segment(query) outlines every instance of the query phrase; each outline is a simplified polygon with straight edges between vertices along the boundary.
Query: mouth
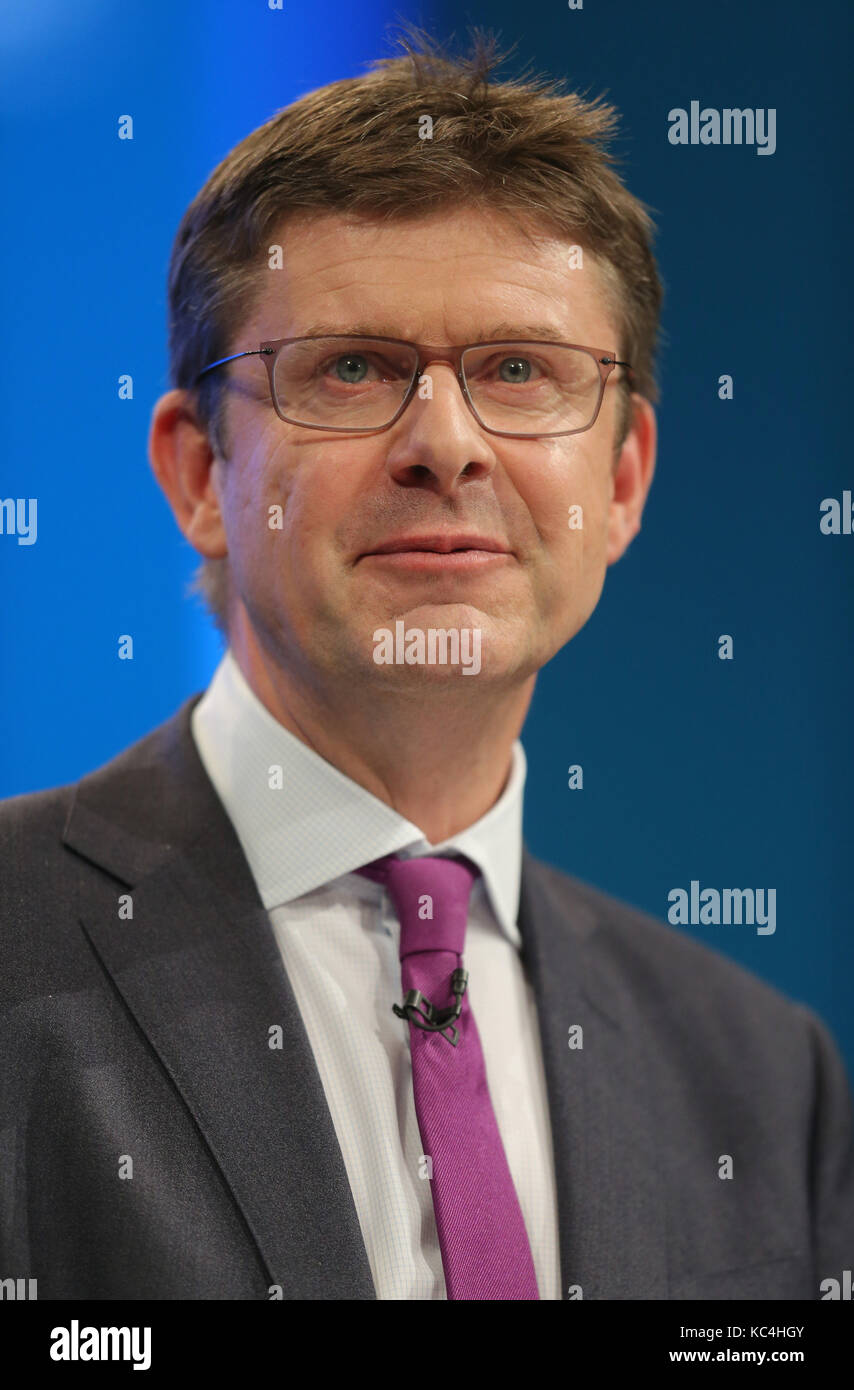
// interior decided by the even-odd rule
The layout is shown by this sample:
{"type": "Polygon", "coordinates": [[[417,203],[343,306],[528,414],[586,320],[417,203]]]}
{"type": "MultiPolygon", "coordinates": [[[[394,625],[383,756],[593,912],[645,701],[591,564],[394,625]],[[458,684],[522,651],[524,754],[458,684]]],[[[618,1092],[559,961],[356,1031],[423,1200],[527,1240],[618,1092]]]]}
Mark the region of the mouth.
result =
{"type": "Polygon", "coordinates": [[[506,562],[512,558],[512,551],[499,539],[471,534],[431,534],[396,537],[363,554],[360,559],[384,564],[395,568],[427,572],[468,571],[506,562]]]}

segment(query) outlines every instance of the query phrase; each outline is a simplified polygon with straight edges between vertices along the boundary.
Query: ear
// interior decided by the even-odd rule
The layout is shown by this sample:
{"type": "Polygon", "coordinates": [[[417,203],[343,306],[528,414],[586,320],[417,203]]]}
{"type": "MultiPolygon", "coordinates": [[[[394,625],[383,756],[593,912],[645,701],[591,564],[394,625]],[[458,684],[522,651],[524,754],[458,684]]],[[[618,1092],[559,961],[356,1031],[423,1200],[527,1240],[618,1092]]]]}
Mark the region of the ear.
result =
{"type": "Polygon", "coordinates": [[[218,460],[195,414],[189,392],[174,389],[161,397],[154,406],[148,441],[149,459],[157,480],[168,500],[180,530],[198,552],[209,559],[227,555],[225,529],[220,508],[217,472],[218,460]]]}
{"type": "Polygon", "coordinates": [[[612,565],[622,556],[633,538],[640,531],[642,514],[653,476],[656,456],[657,432],[655,412],[649,401],[640,395],[632,395],[631,400],[632,416],[629,431],[619,453],[612,475],[612,496],[609,508],[608,529],[607,564],[612,565]]]}

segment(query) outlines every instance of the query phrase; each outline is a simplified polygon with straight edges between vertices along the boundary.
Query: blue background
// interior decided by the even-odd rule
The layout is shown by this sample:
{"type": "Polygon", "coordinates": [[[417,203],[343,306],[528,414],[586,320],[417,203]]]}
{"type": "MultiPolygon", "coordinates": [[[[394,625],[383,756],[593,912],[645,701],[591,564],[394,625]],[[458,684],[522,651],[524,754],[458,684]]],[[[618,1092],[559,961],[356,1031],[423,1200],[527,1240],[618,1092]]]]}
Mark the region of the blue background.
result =
{"type": "Polygon", "coordinates": [[[847,4],[733,0],[687,11],[683,1],[587,0],[579,12],[564,4],[386,5],[373,0],[276,13],[244,0],[5,5],[0,100],[8,213],[3,220],[0,497],[38,497],[38,543],[28,547],[0,535],[1,796],[73,781],[168,717],[186,696],[206,686],[222,648],[198,600],[183,598],[197,558],[178,531],[146,461],[151,405],[167,387],[165,282],[170,246],[183,211],[212,169],[247,132],[297,96],[387,53],[386,26],[397,17],[425,22],[443,37],[478,23],[519,44],[507,74],[530,64],[594,96],[604,91],[623,113],[622,168],[630,188],[654,208],[660,230],[656,248],[666,288],[659,462],[642,533],[608,577],[600,606],[584,630],[542,673],[524,737],[530,765],[525,834],[534,853],[662,918],[674,886],[777,888],[777,933],[761,937],[749,925],[680,928],[721,949],[825,1017],[854,1070],[854,957],[850,874],[853,660],[847,619],[854,538],[819,533],[819,503],[854,483],[848,457],[849,221],[851,8],[847,4]],[[669,145],[667,112],[691,104],[777,109],[777,150],[669,145]],[[134,661],[116,660],[120,633],[134,635],[134,661]],[[567,766],[584,765],[584,791],[567,790],[567,766]],[[735,660],[717,659],[719,634],[733,635],[735,660]],[[117,377],[133,374],[134,400],[118,400],[117,377]],[[720,374],[734,375],[734,400],[717,399],[720,374]],[[133,142],[116,138],[122,114],[134,116],[133,142]]]}

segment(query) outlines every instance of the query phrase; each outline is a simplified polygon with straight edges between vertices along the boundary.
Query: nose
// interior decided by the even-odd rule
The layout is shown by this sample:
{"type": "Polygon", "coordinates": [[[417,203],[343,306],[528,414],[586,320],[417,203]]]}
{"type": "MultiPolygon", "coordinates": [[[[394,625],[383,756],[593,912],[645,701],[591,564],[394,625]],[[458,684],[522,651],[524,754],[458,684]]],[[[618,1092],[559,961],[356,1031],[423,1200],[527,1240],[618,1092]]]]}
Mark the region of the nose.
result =
{"type": "Polygon", "coordinates": [[[399,485],[425,487],[442,495],[449,495],[463,482],[483,481],[493,470],[497,463],[490,436],[482,430],[464,399],[462,386],[452,365],[434,359],[423,364],[416,392],[400,419],[390,431],[386,462],[389,473],[399,485]]]}

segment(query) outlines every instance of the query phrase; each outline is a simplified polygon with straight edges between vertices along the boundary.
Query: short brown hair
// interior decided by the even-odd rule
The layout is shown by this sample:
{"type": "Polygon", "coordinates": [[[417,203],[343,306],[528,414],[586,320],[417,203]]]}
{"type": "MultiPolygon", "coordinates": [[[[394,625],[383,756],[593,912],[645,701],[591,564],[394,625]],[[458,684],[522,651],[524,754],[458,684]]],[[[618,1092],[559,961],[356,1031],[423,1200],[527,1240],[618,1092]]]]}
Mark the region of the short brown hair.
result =
{"type": "MultiPolygon", "coordinates": [[[[195,383],[201,368],[226,354],[257,301],[266,279],[268,239],[290,213],[313,211],[361,213],[389,220],[413,219],[456,206],[478,204],[572,238],[600,258],[621,334],[615,349],[633,364],[635,391],[656,401],[655,356],[662,289],[651,247],[653,225],[649,209],[624,187],[608,147],[618,128],[617,112],[601,98],[589,101],[540,76],[492,82],[493,70],[504,60],[493,37],[474,31],[468,56],[452,58],[438,43],[409,25],[399,41],[405,55],[376,61],[365,76],[341,80],[306,94],[247,135],[215,169],[183,215],[173,247],[169,273],[169,345],[171,386],[192,392],[198,418],[220,458],[227,459],[224,372],[210,372],[195,383]],[[432,139],[419,139],[419,120],[425,115],[433,119],[432,139]]],[[[226,631],[229,569],[227,558],[202,562],[195,581],[222,633],[226,631]]],[[[628,428],[628,394],[621,393],[624,404],[618,427],[618,444],[628,428]]]]}

